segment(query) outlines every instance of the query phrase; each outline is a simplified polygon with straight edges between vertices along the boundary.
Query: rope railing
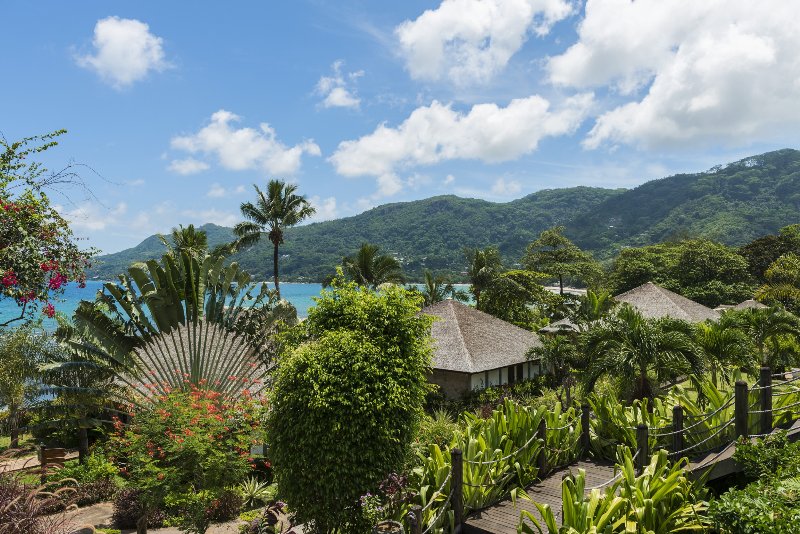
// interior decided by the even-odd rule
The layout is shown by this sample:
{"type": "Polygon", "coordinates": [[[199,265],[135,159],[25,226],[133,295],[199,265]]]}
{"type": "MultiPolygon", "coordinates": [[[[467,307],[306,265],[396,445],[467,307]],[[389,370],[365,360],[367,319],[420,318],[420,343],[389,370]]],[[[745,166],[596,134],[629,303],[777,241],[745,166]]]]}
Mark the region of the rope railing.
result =
{"type": "MultiPolygon", "coordinates": [[[[447,500],[443,504],[440,510],[431,523],[429,523],[427,527],[423,532],[423,534],[428,534],[435,528],[437,524],[444,514],[449,509],[448,507],[454,495],[454,491],[451,491],[448,496],[447,500]]],[[[420,519],[421,522],[421,516],[420,519]]]]}
{"type": "MultiPolygon", "coordinates": [[[[424,512],[431,508],[434,503],[437,496],[442,494],[444,488],[451,479],[452,477],[452,469],[446,477],[439,488],[432,495],[430,499],[426,505],[422,508],[422,512],[424,512]]],[[[450,493],[452,494],[452,489],[450,493]]]]}
{"type": "Polygon", "coordinates": [[[516,450],[511,452],[505,456],[500,458],[485,461],[477,460],[465,460],[464,464],[465,463],[469,465],[491,465],[505,461],[510,459],[517,455],[521,452],[533,442],[538,436],[538,431],[535,431],[531,437],[526,443],[521,446],[516,450]]]}

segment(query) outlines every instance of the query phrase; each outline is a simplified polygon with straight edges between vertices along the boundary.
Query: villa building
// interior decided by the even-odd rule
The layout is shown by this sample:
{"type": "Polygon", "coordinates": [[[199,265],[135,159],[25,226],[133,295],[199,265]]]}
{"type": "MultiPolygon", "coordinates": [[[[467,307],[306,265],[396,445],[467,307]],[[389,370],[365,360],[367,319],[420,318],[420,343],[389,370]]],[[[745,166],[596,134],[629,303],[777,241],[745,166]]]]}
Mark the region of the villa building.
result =
{"type": "Polygon", "coordinates": [[[456,301],[446,300],[424,308],[421,312],[435,317],[431,330],[434,343],[434,352],[430,382],[437,384],[447,397],[457,397],[471,390],[519,382],[541,374],[540,361],[528,360],[526,355],[532,347],[541,346],[541,342],[536,334],[456,301]]]}
{"type": "Polygon", "coordinates": [[[719,312],[705,306],[650,282],[613,297],[618,302],[626,302],[635,308],[646,318],[658,319],[667,317],[697,323],[707,320],[717,320],[720,316],[719,312]]]}

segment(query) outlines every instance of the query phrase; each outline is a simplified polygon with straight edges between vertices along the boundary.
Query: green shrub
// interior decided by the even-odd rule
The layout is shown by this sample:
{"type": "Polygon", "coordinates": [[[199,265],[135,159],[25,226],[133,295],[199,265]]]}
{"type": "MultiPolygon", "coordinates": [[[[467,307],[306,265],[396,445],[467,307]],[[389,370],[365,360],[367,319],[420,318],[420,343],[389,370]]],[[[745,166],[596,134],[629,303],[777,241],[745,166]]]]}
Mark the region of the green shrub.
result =
{"type": "Polygon", "coordinates": [[[272,407],[269,417],[270,456],[273,461],[280,494],[297,514],[297,519],[317,531],[327,532],[337,529],[352,531],[360,528],[359,497],[375,488],[390,473],[401,469],[421,418],[426,386],[426,376],[430,360],[430,318],[417,315],[422,299],[399,287],[387,287],[375,292],[336,281],[333,290],[324,292],[306,321],[300,325],[302,344],[282,360],[276,375],[272,407]]]}
{"type": "Polygon", "coordinates": [[[734,459],[741,467],[746,477],[751,480],[756,480],[763,477],[776,476],[783,476],[786,469],[792,469],[794,474],[800,474],[800,466],[796,465],[800,457],[800,442],[789,443],[786,432],[780,432],[761,439],[754,443],[750,443],[749,440],[741,440],[737,444],[734,459]]]}
{"type": "Polygon", "coordinates": [[[733,534],[768,533],[792,534],[797,532],[797,525],[800,525],[800,477],[781,479],[774,478],[761,482],[752,483],[742,490],[729,490],[710,504],[709,514],[716,528],[723,532],[733,534]]]}

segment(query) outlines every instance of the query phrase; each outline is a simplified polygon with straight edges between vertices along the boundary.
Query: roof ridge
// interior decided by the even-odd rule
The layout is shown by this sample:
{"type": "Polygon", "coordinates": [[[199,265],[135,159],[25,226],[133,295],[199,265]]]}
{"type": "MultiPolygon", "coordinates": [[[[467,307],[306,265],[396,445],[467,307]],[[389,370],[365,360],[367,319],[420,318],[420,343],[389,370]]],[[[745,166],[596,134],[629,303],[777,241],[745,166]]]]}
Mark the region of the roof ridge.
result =
{"type": "Polygon", "coordinates": [[[454,305],[456,301],[452,299],[445,299],[451,303],[449,306],[453,313],[458,331],[458,337],[467,360],[469,364],[470,372],[474,374],[475,366],[472,355],[467,345],[458,311],[458,307],[454,305]]]}

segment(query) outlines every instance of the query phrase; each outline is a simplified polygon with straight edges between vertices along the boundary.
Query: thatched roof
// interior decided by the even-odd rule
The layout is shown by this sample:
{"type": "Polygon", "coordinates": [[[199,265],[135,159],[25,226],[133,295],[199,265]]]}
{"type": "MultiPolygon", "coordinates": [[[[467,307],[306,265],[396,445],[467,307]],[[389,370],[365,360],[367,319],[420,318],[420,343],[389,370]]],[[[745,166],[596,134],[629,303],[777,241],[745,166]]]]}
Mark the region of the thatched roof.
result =
{"type": "Polygon", "coordinates": [[[715,320],[719,318],[719,312],[709,308],[650,282],[649,282],[614,297],[616,301],[629,303],[641,313],[645,318],[662,318],[666,317],[693,322],[701,322],[707,320],[715,320]]]}
{"type": "Polygon", "coordinates": [[[436,369],[467,373],[477,373],[527,361],[526,354],[530,348],[542,345],[537,335],[500,319],[453,300],[447,300],[424,308],[421,312],[437,318],[432,325],[431,332],[434,342],[434,355],[432,368],[436,369]]]}
{"type": "Polygon", "coordinates": [[[720,312],[728,310],[741,310],[753,308],[769,308],[762,303],[752,299],[748,299],[738,304],[723,304],[713,309],[720,312]]]}
{"type": "Polygon", "coordinates": [[[562,319],[554,322],[538,330],[539,333],[544,334],[573,333],[579,331],[579,327],[567,318],[562,319]]]}

